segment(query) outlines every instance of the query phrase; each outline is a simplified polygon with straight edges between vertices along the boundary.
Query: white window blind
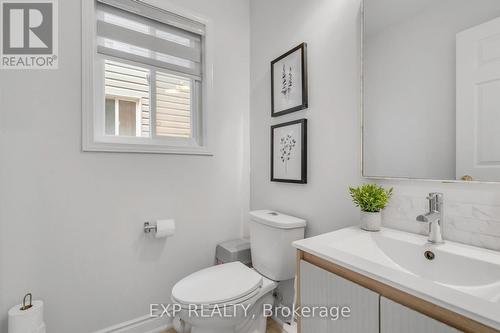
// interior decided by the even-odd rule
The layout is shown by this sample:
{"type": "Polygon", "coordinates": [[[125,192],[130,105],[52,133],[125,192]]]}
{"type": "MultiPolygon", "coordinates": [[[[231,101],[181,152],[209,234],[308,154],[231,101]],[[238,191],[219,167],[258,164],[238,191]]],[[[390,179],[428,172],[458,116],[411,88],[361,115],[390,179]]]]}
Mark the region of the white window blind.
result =
{"type": "Polygon", "coordinates": [[[198,79],[202,78],[202,37],[205,32],[204,25],[165,11],[162,11],[136,0],[98,0],[97,7],[97,51],[102,54],[162,68],[179,73],[191,75],[198,79]]]}

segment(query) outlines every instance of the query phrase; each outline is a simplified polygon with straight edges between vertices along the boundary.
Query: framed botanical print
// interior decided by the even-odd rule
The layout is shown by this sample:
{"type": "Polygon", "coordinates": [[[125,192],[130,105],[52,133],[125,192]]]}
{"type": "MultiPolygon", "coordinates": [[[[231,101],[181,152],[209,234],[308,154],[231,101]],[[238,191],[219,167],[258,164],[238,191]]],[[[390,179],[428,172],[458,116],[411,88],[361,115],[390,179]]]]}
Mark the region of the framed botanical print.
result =
{"type": "Polygon", "coordinates": [[[271,181],[303,184],[307,184],[307,119],[302,119],[271,126],[271,181]]]}
{"type": "Polygon", "coordinates": [[[271,62],[271,93],[272,107],[271,116],[275,117],[308,108],[308,90],[307,67],[307,46],[305,42],[296,47],[271,62]]]}

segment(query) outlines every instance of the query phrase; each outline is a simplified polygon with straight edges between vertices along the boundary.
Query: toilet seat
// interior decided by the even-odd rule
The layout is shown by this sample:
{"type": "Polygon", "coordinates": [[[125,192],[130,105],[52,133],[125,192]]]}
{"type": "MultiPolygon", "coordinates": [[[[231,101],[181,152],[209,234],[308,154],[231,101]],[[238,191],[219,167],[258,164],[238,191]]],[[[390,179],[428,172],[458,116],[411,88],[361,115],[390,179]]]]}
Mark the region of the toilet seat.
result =
{"type": "Polygon", "coordinates": [[[203,310],[208,311],[216,308],[221,309],[227,306],[231,307],[235,305],[242,304],[250,300],[254,297],[260,293],[260,287],[249,294],[243,297],[232,300],[227,301],[220,303],[209,303],[205,304],[187,303],[182,302],[172,297],[173,301],[180,305],[181,309],[188,310],[199,310],[203,308],[203,310]]]}
{"type": "Polygon", "coordinates": [[[226,304],[239,304],[251,298],[259,293],[263,283],[263,279],[261,275],[252,269],[239,262],[232,262],[203,269],[184,278],[175,285],[172,291],[172,299],[183,307],[188,307],[193,305],[206,306],[220,306],[226,304]]]}

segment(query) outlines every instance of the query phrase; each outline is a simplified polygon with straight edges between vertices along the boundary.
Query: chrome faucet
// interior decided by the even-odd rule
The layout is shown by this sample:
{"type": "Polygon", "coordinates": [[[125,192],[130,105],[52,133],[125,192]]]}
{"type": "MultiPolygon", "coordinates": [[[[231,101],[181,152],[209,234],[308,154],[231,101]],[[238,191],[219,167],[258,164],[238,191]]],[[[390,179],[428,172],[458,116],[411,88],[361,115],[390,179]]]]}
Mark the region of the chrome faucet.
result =
{"type": "Polygon", "coordinates": [[[443,193],[430,193],[427,198],[429,201],[429,212],[423,215],[417,216],[416,220],[420,222],[424,222],[429,224],[429,229],[428,242],[435,244],[440,244],[444,243],[442,230],[443,218],[443,193]]]}

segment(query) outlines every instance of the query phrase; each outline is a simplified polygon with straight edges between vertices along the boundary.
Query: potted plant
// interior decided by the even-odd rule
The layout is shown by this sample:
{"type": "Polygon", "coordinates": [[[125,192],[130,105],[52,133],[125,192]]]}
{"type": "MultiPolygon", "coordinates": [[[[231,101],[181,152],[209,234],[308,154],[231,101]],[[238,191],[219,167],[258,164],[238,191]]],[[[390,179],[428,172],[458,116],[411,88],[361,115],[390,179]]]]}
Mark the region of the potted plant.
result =
{"type": "Polygon", "coordinates": [[[350,187],[349,190],[350,194],[355,205],[361,209],[361,216],[360,220],[362,229],[370,231],[379,231],[381,226],[381,212],[387,205],[393,193],[393,187],[387,190],[376,184],[366,184],[356,188],[350,187]]]}

